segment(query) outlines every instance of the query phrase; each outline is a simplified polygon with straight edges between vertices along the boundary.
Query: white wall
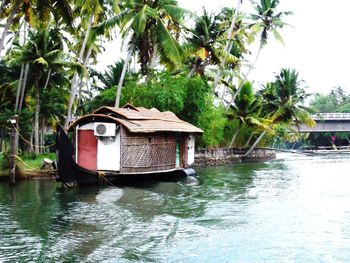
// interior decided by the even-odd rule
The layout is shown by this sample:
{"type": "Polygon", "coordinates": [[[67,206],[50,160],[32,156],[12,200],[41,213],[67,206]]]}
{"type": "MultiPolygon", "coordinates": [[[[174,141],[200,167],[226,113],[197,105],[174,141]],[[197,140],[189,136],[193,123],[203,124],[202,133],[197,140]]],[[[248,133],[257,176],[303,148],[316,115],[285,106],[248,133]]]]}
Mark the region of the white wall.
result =
{"type": "Polygon", "coordinates": [[[195,153],[195,137],[194,135],[190,135],[188,138],[188,150],[187,154],[188,158],[187,162],[189,166],[190,165],[194,163],[195,153]]]}
{"type": "Polygon", "coordinates": [[[98,137],[97,156],[97,169],[100,170],[104,170],[119,171],[120,169],[120,131],[118,130],[115,137],[98,137]]]}

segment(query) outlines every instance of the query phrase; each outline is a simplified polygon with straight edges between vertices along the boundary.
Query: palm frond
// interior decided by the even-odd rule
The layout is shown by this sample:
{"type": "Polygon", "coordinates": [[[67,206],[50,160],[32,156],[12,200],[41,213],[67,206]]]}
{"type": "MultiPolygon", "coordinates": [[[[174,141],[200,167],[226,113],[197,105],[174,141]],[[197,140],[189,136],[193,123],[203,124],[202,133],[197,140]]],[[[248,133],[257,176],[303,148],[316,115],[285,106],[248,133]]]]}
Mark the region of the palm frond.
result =
{"type": "Polygon", "coordinates": [[[157,19],[158,17],[157,11],[147,5],[144,5],[142,9],[138,12],[133,20],[132,27],[136,35],[140,35],[144,34],[146,27],[147,23],[152,19],[157,19]]]}
{"type": "Polygon", "coordinates": [[[47,61],[42,57],[40,57],[36,59],[33,61],[34,64],[37,63],[42,65],[46,67],[50,66],[49,65],[47,61]]]}
{"type": "Polygon", "coordinates": [[[159,48],[159,53],[161,61],[166,62],[170,62],[174,65],[177,66],[181,64],[183,59],[183,51],[178,43],[173,37],[164,25],[162,20],[158,19],[157,25],[156,28],[157,34],[156,36],[157,44],[159,48]]]}
{"type": "Polygon", "coordinates": [[[52,8],[50,0],[37,0],[36,3],[35,9],[36,23],[40,24],[38,25],[43,25],[47,24],[50,19],[51,8],[52,8]]]}
{"type": "Polygon", "coordinates": [[[66,24],[70,27],[74,26],[73,25],[74,16],[73,15],[73,11],[71,7],[70,2],[67,0],[56,0],[54,4],[53,11],[57,13],[56,16],[61,16],[66,24]]]}

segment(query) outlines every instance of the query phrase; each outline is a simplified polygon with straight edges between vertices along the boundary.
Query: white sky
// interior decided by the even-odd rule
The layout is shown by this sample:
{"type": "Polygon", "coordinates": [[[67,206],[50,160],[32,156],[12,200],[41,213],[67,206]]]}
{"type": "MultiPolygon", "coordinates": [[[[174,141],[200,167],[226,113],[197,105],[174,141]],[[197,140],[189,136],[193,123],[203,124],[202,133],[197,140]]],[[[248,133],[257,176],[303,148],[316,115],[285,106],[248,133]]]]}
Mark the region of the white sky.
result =
{"type": "MultiPolygon", "coordinates": [[[[280,11],[291,11],[294,13],[285,20],[294,27],[286,27],[281,33],[285,43],[285,47],[278,42],[270,34],[270,39],[267,45],[262,51],[254,69],[250,74],[249,79],[253,80],[257,83],[262,83],[273,80],[275,74],[283,67],[288,67],[296,69],[299,73],[300,77],[305,80],[309,92],[318,92],[326,94],[335,86],[341,86],[350,93],[350,18],[349,14],[350,6],[350,0],[335,0],[331,1],[321,0],[280,0],[280,11]]],[[[191,0],[178,0],[179,5],[187,9],[201,13],[203,3],[208,11],[216,11],[223,7],[236,7],[238,0],[207,0],[203,1],[191,0]]],[[[100,66],[112,64],[122,56],[114,43],[107,46],[106,53],[100,57],[100,66]]],[[[251,6],[250,1],[243,0],[242,10],[248,10],[251,6]]]]}

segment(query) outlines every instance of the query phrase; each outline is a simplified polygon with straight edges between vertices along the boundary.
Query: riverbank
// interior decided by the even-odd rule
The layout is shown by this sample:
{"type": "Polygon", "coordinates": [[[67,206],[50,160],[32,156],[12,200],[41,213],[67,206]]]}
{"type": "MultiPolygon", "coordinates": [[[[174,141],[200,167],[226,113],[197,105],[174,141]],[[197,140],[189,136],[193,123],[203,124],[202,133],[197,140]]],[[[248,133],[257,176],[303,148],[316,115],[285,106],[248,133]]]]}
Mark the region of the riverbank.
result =
{"type": "Polygon", "coordinates": [[[248,149],[246,148],[213,148],[211,149],[205,149],[197,150],[195,154],[195,166],[203,167],[208,166],[223,166],[241,162],[256,162],[272,160],[276,158],[276,154],[275,150],[266,148],[255,148],[248,156],[244,157],[244,155],[248,149]]]}
{"type": "MultiPolygon", "coordinates": [[[[17,157],[16,162],[16,178],[22,180],[22,179],[26,180],[31,179],[49,179],[53,178],[52,169],[48,169],[47,167],[43,167],[44,161],[46,159],[55,160],[55,153],[44,153],[39,155],[31,154],[27,154],[17,157]]],[[[8,180],[9,176],[9,165],[4,154],[0,154],[0,181],[4,181],[8,180]]]]}
{"type": "MultiPolygon", "coordinates": [[[[212,149],[205,149],[197,150],[195,154],[195,161],[194,166],[197,167],[223,166],[243,162],[256,162],[272,160],[276,158],[276,154],[273,149],[261,148],[256,148],[248,157],[243,157],[247,149],[239,148],[214,148],[212,149]]],[[[19,158],[17,162],[17,178],[21,180],[36,179],[49,179],[54,178],[51,170],[43,169],[42,165],[43,165],[45,159],[55,160],[55,153],[44,153],[46,154],[32,155],[24,155],[19,158]]],[[[6,181],[9,177],[9,171],[8,167],[5,163],[3,155],[0,155],[0,181],[6,181]]]]}

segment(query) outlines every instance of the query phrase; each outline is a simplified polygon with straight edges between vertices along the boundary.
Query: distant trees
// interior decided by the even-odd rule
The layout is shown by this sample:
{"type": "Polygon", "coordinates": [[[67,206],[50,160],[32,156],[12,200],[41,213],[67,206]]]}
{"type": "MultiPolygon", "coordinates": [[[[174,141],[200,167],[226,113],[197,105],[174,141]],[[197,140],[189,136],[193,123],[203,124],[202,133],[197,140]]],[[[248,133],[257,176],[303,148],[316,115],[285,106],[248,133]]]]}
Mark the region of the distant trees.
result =
{"type": "Polygon", "coordinates": [[[315,94],[313,99],[310,102],[310,107],[316,111],[317,112],[350,112],[350,95],[340,87],[335,87],[328,93],[330,94],[325,95],[318,93],[315,94]]]}

